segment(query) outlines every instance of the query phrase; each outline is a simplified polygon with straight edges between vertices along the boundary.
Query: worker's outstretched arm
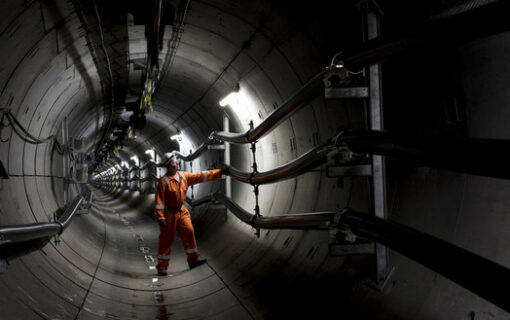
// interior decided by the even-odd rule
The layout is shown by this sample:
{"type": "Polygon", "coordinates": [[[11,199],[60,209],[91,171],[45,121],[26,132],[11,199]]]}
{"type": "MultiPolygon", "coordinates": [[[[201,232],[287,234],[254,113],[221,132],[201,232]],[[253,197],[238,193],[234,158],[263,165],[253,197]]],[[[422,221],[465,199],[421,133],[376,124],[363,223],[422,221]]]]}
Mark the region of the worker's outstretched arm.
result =
{"type": "Polygon", "coordinates": [[[213,170],[201,171],[193,173],[191,172],[183,172],[187,181],[187,186],[192,185],[208,181],[217,180],[215,179],[220,179],[222,174],[222,170],[220,169],[215,169],[213,170]]]}

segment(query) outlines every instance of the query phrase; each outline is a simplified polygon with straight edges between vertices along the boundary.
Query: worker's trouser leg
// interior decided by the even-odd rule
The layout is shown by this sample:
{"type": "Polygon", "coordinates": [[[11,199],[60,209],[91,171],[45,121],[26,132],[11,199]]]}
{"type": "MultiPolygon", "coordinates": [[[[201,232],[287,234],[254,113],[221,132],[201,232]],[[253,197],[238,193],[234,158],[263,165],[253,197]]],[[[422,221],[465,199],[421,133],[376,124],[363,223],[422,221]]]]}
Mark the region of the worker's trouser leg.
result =
{"type": "Polygon", "coordinates": [[[191,219],[189,212],[184,207],[184,209],[176,213],[165,214],[166,222],[167,223],[165,227],[160,227],[159,241],[158,246],[158,259],[157,270],[166,270],[169,264],[171,249],[174,239],[176,230],[178,231],[183,243],[184,249],[187,254],[187,259],[188,263],[192,263],[198,260],[199,257],[191,219]]]}
{"type": "Polygon", "coordinates": [[[193,228],[190,215],[187,210],[182,210],[180,213],[180,217],[177,223],[177,229],[182,240],[184,249],[187,254],[187,259],[188,263],[192,263],[198,260],[199,255],[198,254],[197,246],[193,228]]]}
{"type": "Polygon", "coordinates": [[[160,228],[159,240],[158,245],[158,259],[157,270],[166,270],[168,267],[170,258],[171,248],[172,247],[175,235],[177,220],[177,214],[165,214],[166,222],[166,226],[160,228]]]}

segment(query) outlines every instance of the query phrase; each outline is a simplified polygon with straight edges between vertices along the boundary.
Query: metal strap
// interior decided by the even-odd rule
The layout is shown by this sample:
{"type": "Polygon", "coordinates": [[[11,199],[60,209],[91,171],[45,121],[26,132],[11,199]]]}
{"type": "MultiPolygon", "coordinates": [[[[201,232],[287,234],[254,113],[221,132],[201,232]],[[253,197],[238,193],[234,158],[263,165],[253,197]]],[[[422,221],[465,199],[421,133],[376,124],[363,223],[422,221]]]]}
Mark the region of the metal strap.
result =
{"type": "Polygon", "coordinates": [[[206,171],[202,171],[203,173],[203,182],[207,181],[207,172],[206,171]]]}

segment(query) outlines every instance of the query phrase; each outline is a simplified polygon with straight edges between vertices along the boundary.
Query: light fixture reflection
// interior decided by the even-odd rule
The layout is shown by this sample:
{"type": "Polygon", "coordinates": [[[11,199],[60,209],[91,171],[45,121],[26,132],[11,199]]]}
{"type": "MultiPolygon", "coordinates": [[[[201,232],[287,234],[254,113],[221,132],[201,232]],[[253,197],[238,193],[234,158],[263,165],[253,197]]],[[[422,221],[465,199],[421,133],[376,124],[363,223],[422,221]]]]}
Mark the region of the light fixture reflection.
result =
{"type": "Polygon", "coordinates": [[[230,93],[221,100],[219,101],[219,105],[222,107],[230,106],[231,110],[240,121],[245,129],[249,129],[251,120],[256,125],[261,122],[261,117],[259,114],[259,109],[251,95],[249,91],[245,88],[241,87],[238,91],[234,91],[230,93]]]}

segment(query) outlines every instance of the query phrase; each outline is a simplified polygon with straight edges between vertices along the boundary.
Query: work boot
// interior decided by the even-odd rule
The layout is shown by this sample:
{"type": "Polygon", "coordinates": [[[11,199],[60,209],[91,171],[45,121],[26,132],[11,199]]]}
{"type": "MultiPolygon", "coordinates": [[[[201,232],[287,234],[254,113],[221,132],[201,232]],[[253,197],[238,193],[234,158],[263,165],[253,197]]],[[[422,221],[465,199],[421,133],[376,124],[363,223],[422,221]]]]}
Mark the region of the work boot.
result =
{"type": "Polygon", "coordinates": [[[192,269],[196,267],[206,263],[207,261],[207,260],[203,258],[200,258],[195,261],[190,263],[189,264],[189,268],[192,269]]]}
{"type": "Polygon", "coordinates": [[[158,276],[167,276],[167,271],[165,270],[159,270],[158,268],[158,276]]]}

